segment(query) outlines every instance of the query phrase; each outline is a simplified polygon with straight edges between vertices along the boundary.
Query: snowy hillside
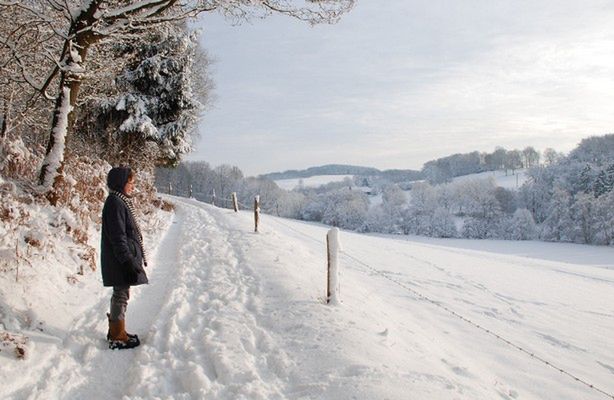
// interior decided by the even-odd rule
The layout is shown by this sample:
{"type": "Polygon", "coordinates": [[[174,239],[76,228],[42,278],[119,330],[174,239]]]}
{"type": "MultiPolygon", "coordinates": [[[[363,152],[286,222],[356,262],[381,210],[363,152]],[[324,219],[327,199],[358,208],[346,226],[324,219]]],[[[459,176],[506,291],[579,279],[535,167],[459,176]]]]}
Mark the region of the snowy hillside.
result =
{"type": "Polygon", "coordinates": [[[526,170],[520,169],[522,170],[516,170],[513,174],[510,170],[506,175],[506,172],[501,170],[484,172],[480,173],[461,176],[452,179],[455,182],[460,182],[475,179],[484,179],[493,178],[498,186],[508,189],[513,190],[520,188],[527,179],[526,170]]]}
{"type": "Polygon", "coordinates": [[[281,188],[287,190],[292,190],[301,186],[306,187],[316,187],[324,185],[328,183],[335,182],[340,182],[347,178],[351,179],[354,177],[351,175],[320,175],[316,176],[302,178],[296,178],[275,180],[275,183],[281,188]]]}
{"type": "MultiPolygon", "coordinates": [[[[518,170],[513,173],[511,171],[507,173],[500,171],[490,171],[453,178],[453,182],[460,182],[475,179],[487,179],[492,177],[498,186],[513,190],[519,188],[527,180],[526,170],[518,170]]],[[[281,188],[287,190],[292,190],[301,186],[301,182],[304,187],[318,187],[333,182],[340,182],[347,178],[353,179],[353,175],[319,175],[305,178],[282,179],[273,181],[281,188]]]]}
{"type": "MultiPolygon", "coordinates": [[[[220,209],[191,200],[170,198],[177,205],[176,214],[160,228],[159,236],[148,238],[154,259],[149,270],[151,285],[134,289],[128,311],[128,328],[143,336],[143,345],[135,350],[109,351],[104,340],[109,291],[100,287],[98,275],[90,275],[81,295],[86,301],[70,304],[72,321],[42,331],[25,332],[30,339],[25,360],[15,360],[0,351],[0,397],[11,399],[364,399],[605,399],[614,392],[614,248],[531,242],[473,241],[485,244],[481,250],[465,248],[463,241],[420,238],[388,238],[341,232],[341,305],[324,305],[326,253],[324,244],[326,227],[262,215],[260,233],[253,233],[252,213],[220,209]]],[[[57,318],[51,309],[42,317],[49,323],[57,318]]],[[[50,288],[48,296],[66,296],[50,288]]]]}

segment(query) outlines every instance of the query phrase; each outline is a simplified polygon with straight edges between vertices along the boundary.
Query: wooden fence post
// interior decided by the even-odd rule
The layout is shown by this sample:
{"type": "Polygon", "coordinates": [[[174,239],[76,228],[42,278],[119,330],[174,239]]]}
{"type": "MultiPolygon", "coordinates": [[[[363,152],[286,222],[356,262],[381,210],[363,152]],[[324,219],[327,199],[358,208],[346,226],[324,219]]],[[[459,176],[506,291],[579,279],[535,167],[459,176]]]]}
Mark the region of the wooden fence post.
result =
{"type": "Polygon", "coordinates": [[[211,203],[214,207],[215,205],[216,195],[215,190],[214,188],[212,191],[212,198],[211,203]]]}
{"type": "Polygon", "coordinates": [[[193,187],[191,183],[189,186],[189,198],[193,198],[193,187]]]}
{"type": "Polygon", "coordinates": [[[326,303],[335,305],[339,303],[339,291],[340,291],[338,258],[339,248],[339,241],[338,236],[339,232],[339,228],[331,228],[327,234],[326,240],[327,244],[327,259],[328,263],[327,274],[327,288],[326,303]]]}
{"type": "Polygon", "coordinates": [[[239,208],[238,207],[238,203],[237,196],[236,192],[233,192],[232,195],[232,199],[233,207],[235,212],[238,212],[239,208]]]}
{"type": "Polygon", "coordinates": [[[259,205],[260,201],[260,197],[258,194],[256,197],[255,195],[254,205],[254,209],[255,227],[255,231],[257,234],[258,230],[259,224],[260,206],[259,205]]]}

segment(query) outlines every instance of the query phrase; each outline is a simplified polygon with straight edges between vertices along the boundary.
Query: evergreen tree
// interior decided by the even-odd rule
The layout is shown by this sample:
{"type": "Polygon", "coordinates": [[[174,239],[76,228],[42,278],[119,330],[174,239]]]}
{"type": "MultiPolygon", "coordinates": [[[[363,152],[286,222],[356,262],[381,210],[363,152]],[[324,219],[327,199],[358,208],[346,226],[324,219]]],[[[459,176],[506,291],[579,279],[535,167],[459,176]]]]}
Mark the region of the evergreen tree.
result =
{"type": "Polygon", "coordinates": [[[595,178],[595,173],[592,168],[591,164],[587,163],[582,168],[579,177],[577,181],[577,188],[572,192],[581,192],[588,193],[593,191],[594,182],[595,178]]]}
{"type": "Polygon", "coordinates": [[[602,195],[608,191],[608,185],[606,172],[607,171],[603,170],[598,173],[597,178],[593,184],[593,193],[595,197],[598,197],[602,195]]]}
{"type": "MultiPolygon", "coordinates": [[[[118,93],[110,98],[90,103],[85,113],[91,116],[86,122],[93,119],[97,122],[94,129],[90,128],[90,138],[102,143],[103,157],[113,164],[128,162],[133,165],[148,165],[177,166],[183,155],[191,150],[191,137],[198,115],[203,107],[195,84],[201,79],[206,79],[202,75],[194,73],[194,61],[198,52],[197,35],[188,32],[180,25],[170,25],[166,29],[116,45],[114,51],[128,60],[127,65],[116,79],[115,85],[118,93]]],[[[207,91],[199,94],[205,102],[207,91]]]]}

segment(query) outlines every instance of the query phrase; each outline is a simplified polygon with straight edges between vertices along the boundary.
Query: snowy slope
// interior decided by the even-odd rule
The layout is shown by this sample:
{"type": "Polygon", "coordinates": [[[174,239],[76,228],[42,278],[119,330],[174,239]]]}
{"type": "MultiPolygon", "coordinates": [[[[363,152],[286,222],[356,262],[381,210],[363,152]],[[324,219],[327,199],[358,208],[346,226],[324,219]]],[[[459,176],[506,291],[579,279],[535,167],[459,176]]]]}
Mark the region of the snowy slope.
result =
{"type": "Polygon", "coordinates": [[[499,170],[497,171],[490,171],[479,173],[461,176],[452,179],[455,182],[460,182],[468,180],[483,179],[493,178],[497,186],[512,190],[517,190],[522,186],[527,179],[526,170],[520,169],[512,173],[512,171],[507,172],[499,170]]]}
{"type": "MultiPolygon", "coordinates": [[[[461,182],[467,180],[482,179],[493,178],[498,186],[508,189],[517,189],[527,180],[526,171],[521,169],[514,172],[509,171],[507,174],[503,171],[490,171],[479,173],[461,176],[452,179],[455,182],[461,182]]],[[[275,183],[281,188],[287,190],[292,190],[298,187],[301,181],[305,187],[318,187],[333,182],[340,182],[347,178],[353,179],[353,175],[322,175],[305,178],[299,178],[275,180],[275,183]]]]}
{"type": "Polygon", "coordinates": [[[386,238],[341,232],[341,305],[323,305],[326,257],[324,242],[326,227],[262,215],[260,234],[253,233],[252,213],[220,209],[191,200],[172,198],[178,209],[157,247],[150,273],[151,284],[134,290],[128,313],[129,330],[142,334],[145,343],[135,350],[116,352],[105,350],[107,290],[98,290],[90,295],[97,298],[81,310],[67,331],[33,337],[28,359],[21,361],[3,359],[0,368],[0,397],[15,399],[120,399],[554,399],[604,399],[609,397],[542,363],[485,331],[489,330],[608,393],[614,393],[614,264],[614,249],[566,244],[549,244],[543,250],[558,257],[538,257],[513,250],[517,242],[487,242],[484,251],[466,249],[457,242],[386,238]],[[583,264],[578,254],[591,254],[590,263],[583,264]]]}
{"type": "Polygon", "coordinates": [[[302,178],[297,178],[281,179],[273,181],[281,188],[287,190],[292,190],[299,187],[301,184],[305,187],[317,187],[333,182],[341,182],[347,178],[351,179],[354,177],[351,175],[320,175],[316,176],[302,178]]]}

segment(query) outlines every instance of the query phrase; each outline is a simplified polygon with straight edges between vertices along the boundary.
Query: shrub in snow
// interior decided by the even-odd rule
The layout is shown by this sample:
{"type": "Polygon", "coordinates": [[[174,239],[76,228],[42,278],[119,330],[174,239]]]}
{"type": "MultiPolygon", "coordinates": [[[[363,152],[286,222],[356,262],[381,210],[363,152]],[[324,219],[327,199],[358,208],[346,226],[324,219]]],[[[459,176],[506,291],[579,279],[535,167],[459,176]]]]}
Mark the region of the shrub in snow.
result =
{"type": "Polygon", "coordinates": [[[12,138],[8,136],[4,137],[0,137],[0,174],[6,178],[19,179],[32,179],[36,176],[41,158],[28,148],[26,147],[21,138],[12,138]]]}

